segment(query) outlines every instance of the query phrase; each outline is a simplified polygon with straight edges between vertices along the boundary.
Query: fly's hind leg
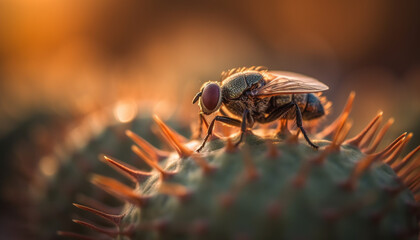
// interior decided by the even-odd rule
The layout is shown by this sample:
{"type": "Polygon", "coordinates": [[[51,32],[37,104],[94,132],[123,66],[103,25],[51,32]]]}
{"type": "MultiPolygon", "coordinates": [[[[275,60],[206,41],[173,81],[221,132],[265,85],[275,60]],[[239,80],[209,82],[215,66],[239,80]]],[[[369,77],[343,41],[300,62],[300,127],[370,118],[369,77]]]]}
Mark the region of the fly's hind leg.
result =
{"type": "Polygon", "coordinates": [[[285,114],[292,108],[294,107],[296,111],[296,122],[297,126],[301,131],[305,139],[312,148],[319,149],[317,148],[319,147],[312,143],[307,135],[305,130],[302,125],[302,115],[300,109],[292,97],[292,102],[291,102],[280,107],[275,110],[271,113],[265,118],[261,121],[259,122],[266,123],[276,120],[285,114]]]}
{"type": "Polygon", "coordinates": [[[293,105],[294,104],[296,111],[296,122],[297,126],[301,131],[305,139],[312,148],[318,149],[318,146],[312,143],[308,136],[307,135],[305,130],[302,125],[302,115],[300,109],[294,100],[292,100],[293,105]]]}

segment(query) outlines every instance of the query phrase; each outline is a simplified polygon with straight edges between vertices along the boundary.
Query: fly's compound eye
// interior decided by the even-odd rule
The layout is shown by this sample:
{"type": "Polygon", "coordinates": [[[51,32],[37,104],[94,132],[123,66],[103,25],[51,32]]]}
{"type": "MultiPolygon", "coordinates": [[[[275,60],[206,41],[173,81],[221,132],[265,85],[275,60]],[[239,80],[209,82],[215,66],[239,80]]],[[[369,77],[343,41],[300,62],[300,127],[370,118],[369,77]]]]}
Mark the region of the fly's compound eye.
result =
{"type": "Polygon", "coordinates": [[[205,86],[202,92],[201,101],[203,109],[202,109],[204,113],[209,114],[217,110],[221,103],[221,90],[218,84],[214,83],[210,83],[205,86]]]}

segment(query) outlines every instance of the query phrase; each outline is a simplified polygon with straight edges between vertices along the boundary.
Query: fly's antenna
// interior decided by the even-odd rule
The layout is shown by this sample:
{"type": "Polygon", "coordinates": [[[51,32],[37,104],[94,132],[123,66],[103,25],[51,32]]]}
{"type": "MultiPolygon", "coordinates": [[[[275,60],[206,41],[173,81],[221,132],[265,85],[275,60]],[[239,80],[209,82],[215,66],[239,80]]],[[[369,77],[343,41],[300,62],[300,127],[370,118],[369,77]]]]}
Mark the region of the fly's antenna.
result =
{"type": "Polygon", "coordinates": [[[201,98],[202,93],[203,92],[198,92],[195,96],[192,102],[194,105],[198,100],[200,96],[201,98]]]}

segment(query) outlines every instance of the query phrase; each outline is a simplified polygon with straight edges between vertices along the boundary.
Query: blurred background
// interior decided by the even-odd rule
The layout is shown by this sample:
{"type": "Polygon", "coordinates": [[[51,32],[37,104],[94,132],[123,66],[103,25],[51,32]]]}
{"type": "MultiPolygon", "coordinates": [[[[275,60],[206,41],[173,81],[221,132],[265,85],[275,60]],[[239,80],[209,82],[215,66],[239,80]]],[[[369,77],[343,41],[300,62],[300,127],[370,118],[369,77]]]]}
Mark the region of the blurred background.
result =
{"type": "MultiPolygon", "coordinates": [[[[219,80],[221,71],[235,67],[261,65],[271,69],[292,71],[312,76],[329,85],[330,90],[324,93],[334,104],[330,119],[339,114],[350,91],[354,90],[357,94],[351,118],[355,120],[351,136],[362,129],[379,110],[383,110],[385,119],[394,117],[396,122],[387,135],[385,142],[389,142],[403,131],[414,132],[409,150],[420,144],[420,14],[420,1],[386,1],[378,0],[352,1],[318,0],[244,1],[166,1],[60,0],[1,0],[0,8],[0,158],[2,195],[1,206],[11,206],[16,199],[7,190],[15,185],[11,180],[17,168],[26,173],[23,182],[30,178],[31,172],[49,165],[38,161],[42,156],[51,151],[53,143],[62,141],[70,126],[90,113],[115,105],[114,111],[124,111],[124,104],[140,100],[155,112],[165,115],[173,110],[170,106],[182,106],[182,117],[195,122],[198,109],[190,103],[203,81],[219,80]],[[17,158],[25,159],[16,164],[17,158]]],[[[1,214],[0,223],[13,223],[13,208],[1,214]]],[[[13,230],[0,228],[5,233],[13,230]]]]}

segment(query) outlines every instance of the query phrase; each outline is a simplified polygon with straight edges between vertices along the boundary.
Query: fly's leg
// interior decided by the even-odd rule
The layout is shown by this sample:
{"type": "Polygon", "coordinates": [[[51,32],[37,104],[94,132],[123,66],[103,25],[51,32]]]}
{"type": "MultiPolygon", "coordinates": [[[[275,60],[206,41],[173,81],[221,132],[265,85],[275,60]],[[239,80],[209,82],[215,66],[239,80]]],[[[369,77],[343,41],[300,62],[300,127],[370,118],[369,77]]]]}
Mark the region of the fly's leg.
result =
{"type": "Polygon", "coordinates": [[[199,113],[199,124],[198,128],[192,138],[195,139],[197,139],[201,137],[201,134],[203,130],[203,127],[202,126],[204,121],[204,123],[208,129],[209,125],[206,120],[203,114],[204,113],[199,113]]]}
{"type": "Polygon", "coordinates": [[[285,104],[280,107],[276,109],[272,112],[266,117],[263,119],[264,120],[259,122],[263,123],[268,123],[280,118],[281,117],[285,114],[292,108],[295,106],[292,102],[285,104]]]}
{"type": "Polygon", "coordinates": [[[243,114],[241,126],[241,130],[240,137],[239,141],[235,144],[236,147],[242,142],[244,134],[246,130],[247,124],[247,119],[249,112],[248,108],[247,110],[246,108],[243,114]]]}
{"type": "Polygon", "coordinates": [[[279,118],[285,114],[292,108],[294,107],[296,110],[296,122],[297,126],[301,131],[305,139],[312,148],[318,149],[318,146],[317,146],[311,142],[304,129],[302,125],[302,115],[300,109],[294,100],[294,98],[292,98],[292,102],[285,104],[271,113],[264,119],[262,123],[267,123],[275,120],[279,118]]]}
{"type": "Polygon", "coordinates": [[[220,108],[219,111],[222,115],[222,116],[229,117],[229,116],[223,108],[220,108]]]}
{"type": "Polygon", "coordinates": [[[297,126],[301,131],[305,139],[312,148],[318,149],[318,146],[317,146],[311,142],[304,129],[302,125],[302,115],[300,109],[292,97],[292,104],[294,104],[296,111],[296,122],[297,126]]]}
{"type": "Polygon", "coordinates": [[[239,120],[224,116],[216,116],[209,125],[207,134],[204,139],[201,145],[196,151],[197,152],[201,151],[208,139],[212,133],[214,127],[215,121],[219,121],[233,126],[240,127],[241,125],[241,121],[239,121],[239,120]]]}

